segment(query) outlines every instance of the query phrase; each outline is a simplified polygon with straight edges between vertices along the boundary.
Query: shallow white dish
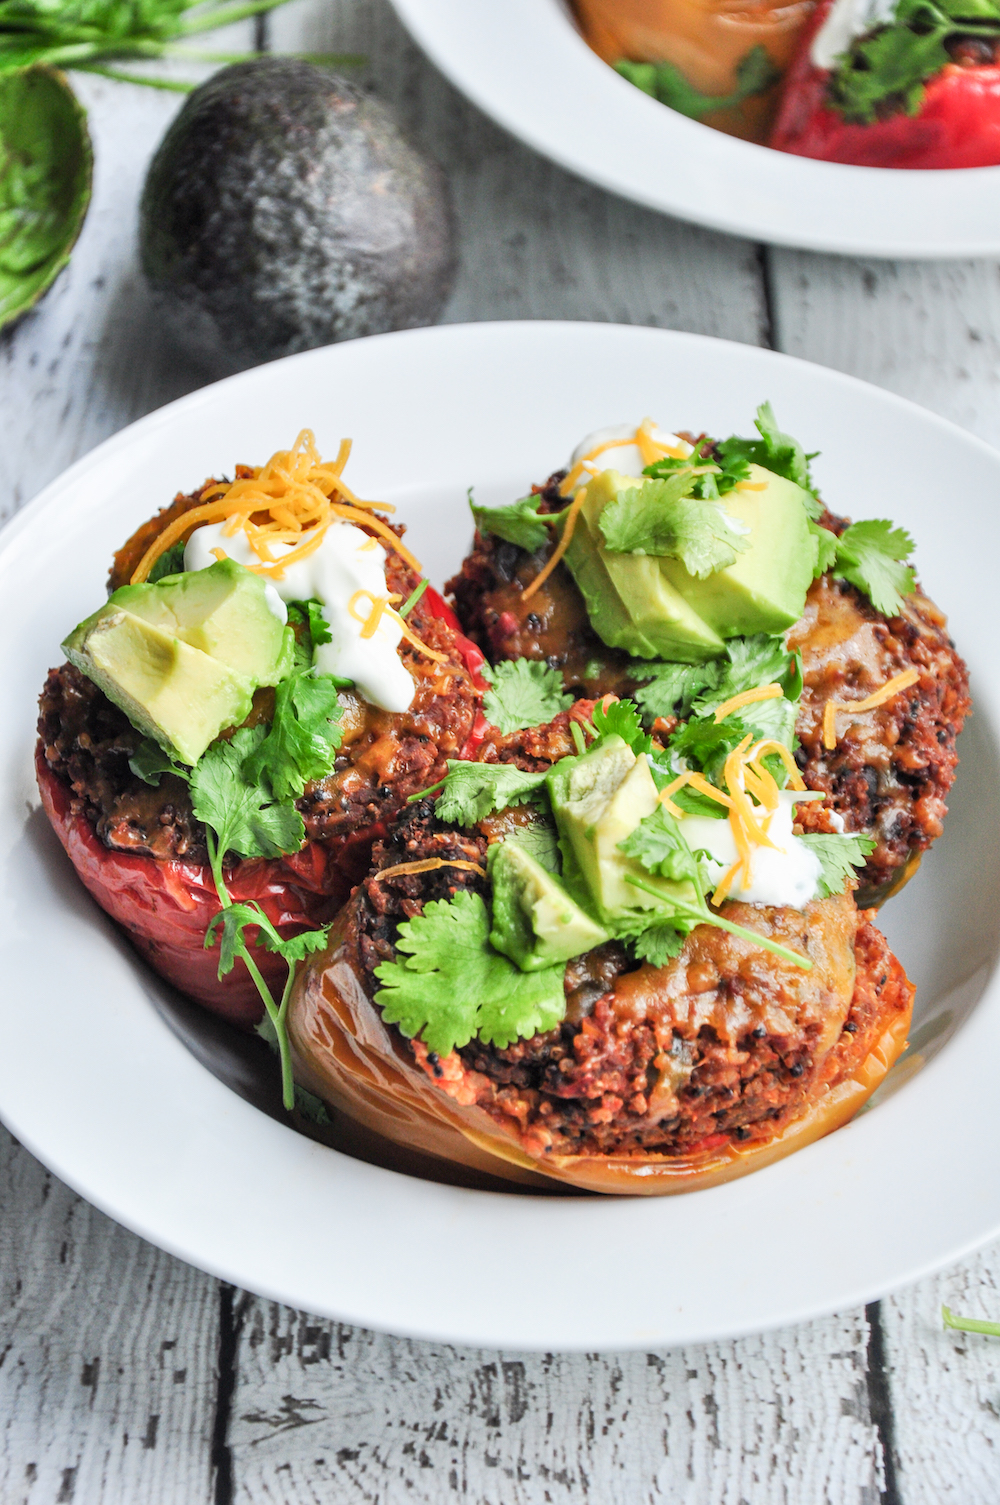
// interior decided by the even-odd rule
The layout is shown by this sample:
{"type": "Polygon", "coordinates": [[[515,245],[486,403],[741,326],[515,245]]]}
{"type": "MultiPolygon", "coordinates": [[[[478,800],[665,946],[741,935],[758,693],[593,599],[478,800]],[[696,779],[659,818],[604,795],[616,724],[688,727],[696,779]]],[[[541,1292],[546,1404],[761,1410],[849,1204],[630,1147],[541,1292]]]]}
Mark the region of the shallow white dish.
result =
{"type": "Polygon", "coordinates": [[[731,138],[666,108],[621,78],[589,49],[576,29],[565,0],[391,0],[417,42],[455,86],[508,131],[570,171],[638,203],[714,228],[758,240],[828,252],[896,258],[936,258],[994,255],[1000,252],[1000,167],[939,171],[872,169],[807,160],[731,138]]]}
{"type": "Polygon", "coordinates": [[[1000,920],[1000,856],[995,834],[1000,670],[992,645],[1000,454],[907,402],[842,375],[759,349],[665,331],[589,324],[512,323],[445,327],[385,336],[296,356],[199,391],[131,426],[79,462],[11,522],[0,539],[0,632],[3,654],[0,954],[6,985],[0,998],[0,1117],[58,1175],[134,1231],[210,1272],[293,1306],[400,1333],[523,1349],[606,1349],[664,1345],[754,1331],[871,1299],[961,1255],[1000,1231],[1000,1181],[974,1151],[1000,1135],[994,1064],[1000,1056],[1000,999],[993,971],[1000,920]],[[963,760],[947,832],[906,891],[884,911],[887,934],[919,987],[914,1035],[928,1063],[894,1093],[842,1131],[776,1165],[716,1189],[653,1200],[507,1196],[445,1187],[368,1166],[309,1141],[257,1110],[218,1078],[248,1092],[239,1050],[200,1009],[179,1004],[135,959],[79,885],[38,807],[31,766],[36,697],[61,635],[98,601],[112,551],[156,507],[237,461],[260,461],[310,423],[325,453],[346,433],[356,440],[349,475],[363,495],[395,501],[432,579],[442,581],[470,542],[466,487],[487,503],[513,499],[563,461],[580,436],[608,422],[642,418],[723,434],[749,431],[755,405],[770,397],[783,426],[823,454],[815,469],[830,505],[859,516],[887,515],[914,530],[924,586],[950,610],[954,633],[973,666],[976,713],[960,744],[963,760]]]}

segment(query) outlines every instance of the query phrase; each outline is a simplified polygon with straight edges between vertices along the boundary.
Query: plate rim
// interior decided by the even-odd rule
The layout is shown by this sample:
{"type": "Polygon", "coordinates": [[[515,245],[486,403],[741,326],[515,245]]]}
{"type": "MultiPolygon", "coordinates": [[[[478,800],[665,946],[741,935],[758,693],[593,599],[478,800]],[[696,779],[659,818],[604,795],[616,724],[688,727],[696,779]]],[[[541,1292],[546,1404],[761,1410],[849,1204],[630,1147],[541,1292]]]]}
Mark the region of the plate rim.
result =
{"type": "Polygon", "coordinates": [[[464,0],[390,0],[413,40],[458,91],[515,138],[576,176],[642,206],[734,236],[784,247],[845,256],[929,260],[1000,255],[1000,220],[976,213],[976,199],[994,197],[1000,184],[1000,166],[946,170],[868,168],[798,157],[724,135],[665,108],[619,77],[591,51],[570,20],[565,0],[482,0],[473,8],[464,0]],[[514,12],[516,25],[534,26],[542,44],[559,48],[555,80],[535,92],[504,74],[504,31],[514,12]],[[608,161],[606,140],[591,142],[587,122],[592,100],[622,136],[617,163],[608,161]],[[809,222],[803,227],[790,222],[788,206],[804,200],[809,201],[809,222]],[[669,184],[667,164],[696,164],[679,183],[669,184]],[[537,98],[557,90],[556,102],[548,113],[538,111],[537,98]],[[972,217],[966,228],[949,228],[956,211],[972,217]],[[470,52],[481,65],[469,73],[470,50],[462,45],[472,35],[477,43],[470,52]],[[709,181],[724,207],[716,208],[704,188],[709,181]]]}
{"type": "MultiPolygon", "coordinates": [[[[291,364],[350,364],[353,349],[380,347],[390,353],[405,343],[411,346],[468,341],[517,345],[523,338],[536,339],[540,329],[550,338],[561,332],[595,341],[620,338],[680,348],[694,346],[807,368],[822,381],[859,390],[933,425],[946,436],[983,453],[1000,467],[1000,453],[981,439],[909,401],[856,378],[777,352],[702,335],[625,325],[590,324],[577,321],[500,321],[490,324],[448,325],[396,333],[294,356],[238,375],[188,394],[126,427],[78,460],[14,515],[0,533],[0,561],[52,506],[58,505],[60,493],[152,430],[182,421],[187,413],[223,400],[243,386],[277,382],[291,364]]],[[[0,1102],[0,1116],[32,1153],[82,1196],[141,1237],[196,1266],[274,1300],[297,1306],[306,1304],[293,1290],[238,1263],[217,1261],[121,1204],[77,1171],[29,1120],[0,1102]]],[[[984,1230],[899,1273],[775,1312],[769,1317],[749,1316],[745,1323],[727,1322],[724,1332],[707,1321],[674,1337],[660,1333],[618,1335],[614,1342],[599,1342],[602,1348],[642,1348],[654,1344],[717,1340],[759,1332],[819,1316],[837,1307],[873,1300],[972,1252],[1000,1232],[1000,1210],[984,1230]]],[[[585,1351],[596,1347],[592,1334],[585,1333],[576,1341],[553,1343],[550,1335],[521,1331],[515,1341],[487,1315],[481,1327],[448,1329],[447,1322],[407,1321],[397,1313],[389,1319],[372,1308],[349,1303],[311,1302],[308,1309],[373,1328],[429,1340],[523,1350],[585,1351]]],[[[197,1061],[150,1007],[141,1036],[144,1043],[178,1051],[190,1081],[200,1078],[204,1099],[223,1094],[222,1112],[256,1140],[294,1142],[293,1161],[337,1154],[302,1138],[241,1101],[197,1061]]],[[[394,1199],[413,1202],[414,1188],[457,1216],[461,1203],[498,1200],[507,1212],[513,1199],[493,1194],[432,1187],[400,1175],[351,1162],[355,1180],[375,1176],[394,1199]]],[[[831,1156],[831,1146],[845,1151],[858,1140],[859,1121],[780,1165],[732,1184],[731,1201],[739,1208],[758,1179],[774,1171],[788,1179],[800,1179],[806,1167],[831,1156]]],[[[956,1037],[911,1085],[866,1121],[882,1125],[881,1139],[914,1091],[926,1097],[959,1045],[956,1037]]],[[[602,1208],[623,1207],[625,1223],[642,1222],[652,1204],[685,1203],[691,1198],[718,1197],[726,1188],[669,1199],[600,1199],[602,1208]]],[[[957,1034],[968,1043],[971,1025],[1000,1044],[1000,1011],[983,1008],[983,998],[957,1034]]],[[[514,1200],[521,1207],[558,1205],[564,1208],[594,1207],[593,1202],[543,1198],[514,1200]]],[[[122,958],[128,949],[116,938],[113,944],[122,958]]],[[[110,922],[98,918],[97,927],[111,933],[110,922]]],[[[978,1052],[984,1063],[991,1049],[978,1052]]],[[[100,916],[96,906],[87,923],[100,916]]]]}

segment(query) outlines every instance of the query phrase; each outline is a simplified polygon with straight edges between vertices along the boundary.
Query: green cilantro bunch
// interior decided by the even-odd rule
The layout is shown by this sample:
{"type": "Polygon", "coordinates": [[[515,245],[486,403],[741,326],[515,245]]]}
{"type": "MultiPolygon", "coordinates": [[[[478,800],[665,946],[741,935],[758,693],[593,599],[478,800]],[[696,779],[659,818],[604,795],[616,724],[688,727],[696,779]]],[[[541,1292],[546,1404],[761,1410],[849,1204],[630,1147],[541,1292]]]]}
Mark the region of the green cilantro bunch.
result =
{"type": "MultiPolygon", "coordinates": [[[[326,943],[329,927],[316,929],[285,940],[256,902],[234,903],[225,881],[226,856],[273,858],[299,851],[305,839],[304,822],[294,802],[308,783],[330,774],[341,739],[337,679],[300,667],[277,686],[272,722],[238,729],[230,738],[214,741],[192,769],[180,764],[150,739],[144,739],[129,762],[134,775],[156,787],[165,772],[183,778],[189,786],[195,817],[204,824],[206,847],[221,908],[208,927],[205,948],[220,942],[218,977],[228,975],[239,960],[247,968],[261,997],[280,1058],[284,1106],[290,1110],[296,1102],[286,1022],[296,964],[326,943]],[[259,945],[282,957],[288,965],[287,979],[280,1000],[275,1001],[253,955],[259,945]]],[[[319,620],[314,641],[321,641],[325,623],[319,620]]],[[[308,604],[298,615],[309,620],[308,604]]]]}

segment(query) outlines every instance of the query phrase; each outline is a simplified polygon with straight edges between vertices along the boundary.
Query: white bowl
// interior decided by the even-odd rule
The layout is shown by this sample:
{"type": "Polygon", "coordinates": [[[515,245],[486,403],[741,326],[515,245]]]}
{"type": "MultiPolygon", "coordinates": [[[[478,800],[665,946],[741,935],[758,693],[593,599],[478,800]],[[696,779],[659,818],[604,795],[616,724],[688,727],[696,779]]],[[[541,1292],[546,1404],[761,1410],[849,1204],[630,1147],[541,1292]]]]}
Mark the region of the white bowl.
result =
{"type": "Polygon", "coordinates": [[[1000,456],[979,441],[898,398],[842,375],[759,349],[684,334],[595,324],[501,323],[397,333],[300,355],[205,388],[134,424],[83,459],[12,520],[0,538],[0,636],[3,652],[0,957],[7,982],[0,1000],[0,1116],[57,1175],[134,1231],[207,1270],[292,1306],[400,1333],[530,1350],[655,1347],[758,1330],[871,1299],[962,1255],[1000,1231],[1000,1182],[982,1149],[1000,1138],[1000,1000],[992,973],[998,940],[997,715],[1000,669],[993,639],[1000,456]],[[458,564],[471,536],[466,487],[490,504],[514,498],[562,463],[583,433],[649,413],[666,426],[746,433],[760,400],[771,398],[782,426],[822,453],[814,468],[830,505],[857,516],[886,515],[914,531],[924,585],[947,610],[973,671],[976,713],[961,741],[962,763],[947,831],[909,887],[884,912],[888,936],[919,987],[914,1038],[923,1061],[902,1062],[877,1105],[846,1128],[778,1164],[719,1188],[659,1199],[526,1196],[454,1189],[374,1168],[310,1141],[254,1107],[256,1066],[237,1039],[204,1012],[176,998],[141,965],[81,888],[38,806],[31,767],[36,697],[64,632],[99,602],[112,550],[163,502],[240,461],[260,461],[310,423],[328,454],[345,433],[355,438],[350,478],[363,495],[395,501],[431,577],[441,582],[458,564]]]}
{"type": "Polygon", "coordinates": [[[500,125],[565,168],[627,198],[678,217],[749,238],[820,251],[893,258],[940,258],[996,255],[1000,250],[1000,167],[931,171],[864,168],[800,158],[732,138],[668,109],[623,79],[592,52],[576,29],[564,0],[391,0],[412,35],[451,82],[500,125]]]}

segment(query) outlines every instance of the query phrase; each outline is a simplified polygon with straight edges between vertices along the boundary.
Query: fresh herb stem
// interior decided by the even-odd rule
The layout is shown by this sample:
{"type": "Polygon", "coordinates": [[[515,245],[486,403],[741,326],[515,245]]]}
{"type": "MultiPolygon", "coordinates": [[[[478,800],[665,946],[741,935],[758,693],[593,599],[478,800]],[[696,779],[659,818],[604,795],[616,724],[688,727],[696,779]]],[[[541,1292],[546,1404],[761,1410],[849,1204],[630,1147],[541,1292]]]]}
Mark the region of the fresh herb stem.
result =
{"type": "Polygon", "coordinates": [[[446,782],[447,775],[434,785],[422,790],[416,792],[408,797],[406,803],[408,804],[413,803],[422,799],[441,790],[446,782]]]}
{"type": "Polygon", "coordinates": [[[224,880],[222,861],[224,854],[219,849],[215,834],[207,824],[205,830],[205,839],[210,865],[218,896],[223,909],[231,908],[232,900],[224,880]]]}
{"type": "Polygon", "coordinates": [[[570,731],[578,754],[583,754],[586,749],[586,742],[583,731],[578,722],[574,721],[570,721],[570,731]]]}
{"type": "Polygon", "coordinates": [[[942,1305],[941,1312],[943,1324],[947,1328],[992,1336],[1000,1337],[1000,1322],[956,1316],[947,1305],[942,1305]]]}
{"type": "Polygon", "coordinates": [[[399,608],[398,613],[399,617],[405,618],[408,614],[416,605],[422,597],[429,585],[429,580],[424,578],[411,593],[403,605],[399,608]]]}
{"type": "MultiPolygon", "coordinates": [[[[782,959],[807,971],[813,969],[811,960],[794,951],[764,937],[753,931],[724,919],[704,905],[689,904],[672,896],[669,901],[675,909],[687,917],[722,929],[768,951],[782,959]]],[[[665,896],[653,886],[642,879],[629,874],[626,879],[632,885],[663,901],[665,896]]]]}

